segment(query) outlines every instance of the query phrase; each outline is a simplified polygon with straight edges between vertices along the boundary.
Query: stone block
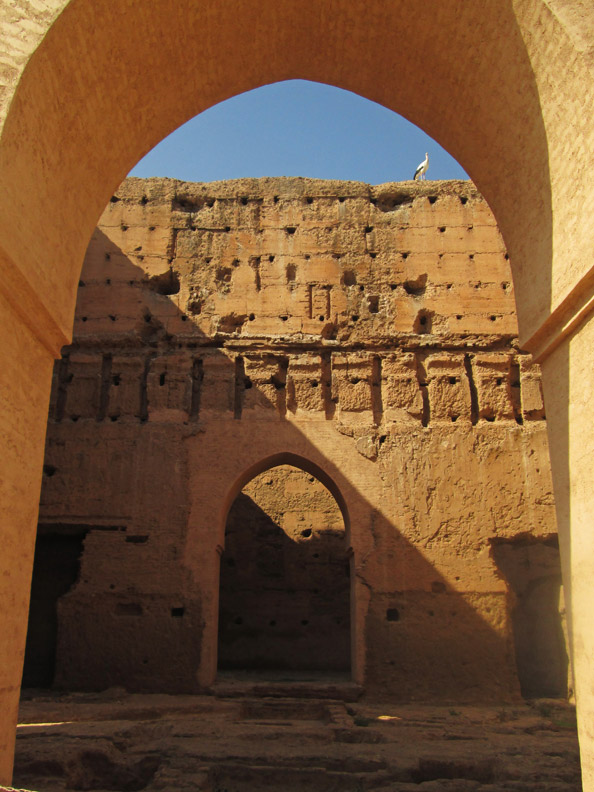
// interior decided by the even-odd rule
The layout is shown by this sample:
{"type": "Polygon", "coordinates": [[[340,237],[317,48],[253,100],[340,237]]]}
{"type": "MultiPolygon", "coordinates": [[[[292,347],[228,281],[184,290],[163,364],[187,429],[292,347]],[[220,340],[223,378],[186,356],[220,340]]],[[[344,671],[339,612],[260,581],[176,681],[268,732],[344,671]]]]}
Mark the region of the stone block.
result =
{"type": "Polygon", "coordinates": [[[204,355],[203,367],[204,374],[201,387],[200,408],[201,414],[233,414],[234,406],[235,382],[235,358],[221,352],[204,355]]]}
{"type": "Polygon", "coordinates": [[[66,389],[66,397],[64,417],[77,420],[79,418],[89,418],[96,419],[99,415],[102,375],[102,356],[97,354],[72,353],[69,360],[65,385],[66,389]]]}
{"type": "Polygon", "coordinates": [[[178,422],[187,420],[192,400],[192,372],[193,362],[191,357],[186,354],[162,355],[152,359],[147,377],[147,396],[149,421],[169,421],[178,422]]]}
{"type": "Polygon", "coordinates": [[[287,407],[294,414],[311,413],[322,413],[325,409],[325,395],[327,391],[327,387],[323,381],[322,361],[319,355],[303,355],[291,356],[289,364],[287,384],[287,407]]]}
{"type": "Polygon", "coordinates": [[[417,374],[416,357],[414,353],[401,353],[382,356],[381,362],[382,394],[383,413],[386,420],[393,421],[408,421],[420,419],[423,411],[423,400],[417,374]]]}
{"type": "Polygon", "coordinates": [[[273,410],[283,415],[286,408],[286,392],[287,362],[281,358],[267,354],[258,355],[250,354],[243,357],[245,378],[244,382],[243,411],[266,411],[273,410]]]}
{"type": "Polygon", "coordinates": [[[335,353],[332,357],[332,398],[336,403],[340,414],[345,413],[356,413],[371,412],[373,406],[372,391],[372,357],[368,355],[346,354],[335,353]]]}
{"type": "Polygon", "coordinates": [[[112,360],[107,413],[108,417],[112,420],[121,420],[125,421],[138,420],[141,416],[141,404],[143,389],[143,382],[146,362],[142,357],[130,356],[114,356],[112,360]]]}
{"type": "Polygon", "coordinates": [[[511,360],[509,355],[500,353],[476,354],[472,362],[472,367],[478,402],[478,418],[488,420],[513,419],[514,413],[510,379],[510,368],[511,360]]]}
{"type": "Polygon", "coordinates": [[[428,386],[430,421],[469,421],[471,417],[471,407],[470,388],[464,364],[464,356],[460,354],[436,354],[428,357],[424,362],[428,386]]]}
{"type": "Polygon", "coordinates": [[[521,398],[522,412],[524,419],[531,420],[542,420],[545,416],[545,409],[540,372],[540,366],[532,362],[532,357],[528,355],[524,355],[519,357],[521,391],[521,398]]]}

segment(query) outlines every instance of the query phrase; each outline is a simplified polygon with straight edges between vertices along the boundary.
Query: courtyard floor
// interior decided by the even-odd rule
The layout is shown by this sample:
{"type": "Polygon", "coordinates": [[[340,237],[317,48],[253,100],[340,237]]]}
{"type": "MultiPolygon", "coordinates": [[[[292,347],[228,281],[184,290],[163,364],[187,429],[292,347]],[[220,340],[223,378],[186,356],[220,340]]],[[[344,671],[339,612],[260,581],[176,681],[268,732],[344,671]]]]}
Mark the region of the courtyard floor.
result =
{"type": "Polygon", "coordinates": [[[581,789],[574,708],[564,702],[545,700],[510,706],[426,706],[343,700],[357,697],[354,688],[303,689],[297,697],[284,687],[249,688],[227,684],[212,696],[181,696],[130,694],[115,688],[100,694],[62,694],[28,691],[21,705],[17,741],[14,786],[44,792],[78,790],[114,792],[170,790],[176,792],[403,792],[407,791],[481,792],[573,792],[581,789]]]}

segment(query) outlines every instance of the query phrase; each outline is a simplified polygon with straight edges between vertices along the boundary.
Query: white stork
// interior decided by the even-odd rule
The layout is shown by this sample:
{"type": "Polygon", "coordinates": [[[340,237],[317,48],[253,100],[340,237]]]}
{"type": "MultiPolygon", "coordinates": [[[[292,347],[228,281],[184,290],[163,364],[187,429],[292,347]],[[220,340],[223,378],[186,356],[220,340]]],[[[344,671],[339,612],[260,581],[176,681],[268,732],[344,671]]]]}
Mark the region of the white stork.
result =
{"type": "Polygon", "coordinates": [[[425,160],[418,165],[414,175],[413,180],[424,179],[426,173],[428,169],[429,161],[428,153],[426,153],[425,160]]]}

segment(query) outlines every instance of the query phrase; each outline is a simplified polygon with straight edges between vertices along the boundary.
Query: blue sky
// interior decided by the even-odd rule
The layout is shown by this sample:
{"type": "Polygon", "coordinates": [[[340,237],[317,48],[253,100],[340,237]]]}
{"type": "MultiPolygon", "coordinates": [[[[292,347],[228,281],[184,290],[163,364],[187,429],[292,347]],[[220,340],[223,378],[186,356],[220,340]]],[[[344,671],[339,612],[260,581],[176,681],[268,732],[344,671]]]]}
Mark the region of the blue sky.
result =
{"type": "Polygon", "coordinates": [[[292,80],[262,87],[239,95],[212,107],[187,122],[163,140],[136,165],[129,175],[142,177],[167,176],[190,181],[211,181],[244,177],[277,176],[301,176],[328,179],[356,180],[373,184],[411,179],[417,164],[429,153],[430,163],[427,179],[467,179],[467,175],[454,159],[431,138],[405,119],[380,105],[347,91],[323,84],[300,80],[292,80]]]}

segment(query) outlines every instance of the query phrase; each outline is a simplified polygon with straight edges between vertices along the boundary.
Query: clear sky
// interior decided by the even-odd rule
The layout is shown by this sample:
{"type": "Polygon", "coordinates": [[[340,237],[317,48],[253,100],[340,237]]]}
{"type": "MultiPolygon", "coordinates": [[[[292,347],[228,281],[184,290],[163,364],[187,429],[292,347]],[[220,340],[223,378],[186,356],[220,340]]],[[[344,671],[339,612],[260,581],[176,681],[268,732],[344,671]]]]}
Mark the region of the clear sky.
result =
{"type": "Polygon", "coordinates": [[[429,152],[430,162],[427,179],[468,179],[467,175],[456,161],[430,137],[402,117],[380,105],[347,91],[323,84],[300,80],[292,80],[262,87],[233,97],[196,116],[167,137],[142,159],[131,172],[132,177],[166,176],[189,181],[211,181],[243,177],[294,176],[361,181],[373,184],[411,179],[417,166],[429,152]]]}

